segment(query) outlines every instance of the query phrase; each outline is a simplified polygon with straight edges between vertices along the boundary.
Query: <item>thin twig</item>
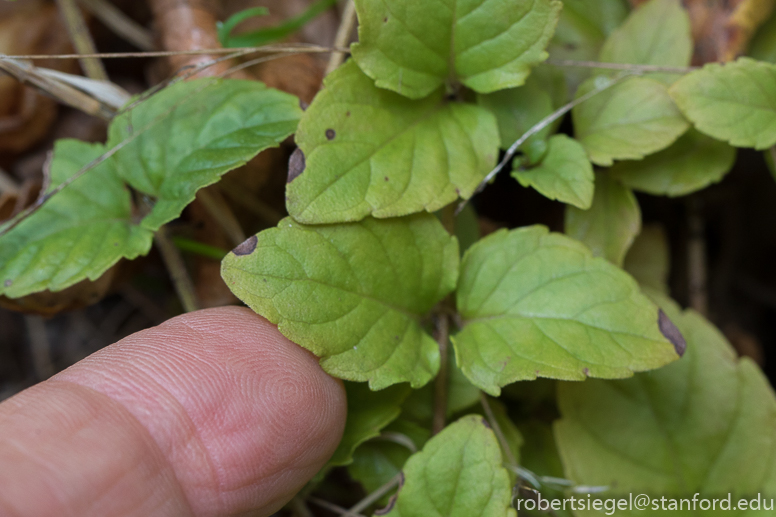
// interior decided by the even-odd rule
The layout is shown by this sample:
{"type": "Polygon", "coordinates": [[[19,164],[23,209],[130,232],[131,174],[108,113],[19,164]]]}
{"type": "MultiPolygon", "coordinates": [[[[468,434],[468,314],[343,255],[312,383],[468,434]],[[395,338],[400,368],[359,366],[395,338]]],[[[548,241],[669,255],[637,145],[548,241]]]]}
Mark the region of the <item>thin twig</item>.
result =
{"type": "MultiPolygon", "coordinates": [[[[338,48],[347,47],[354,27],[356,22],[356,12],[354,0],[348,0],[343,12],[340,25],[337,32],[333,47],[338,48]]],[[[325,74],[327,75],[341,65],[345,56],[345,52],[337,51],[331,55],[325,74]]]]}
{"type": "Polygon", "coordinates": [[[432,425],[432,434],[437,434],[445,427],[448,403],[448,362],[449,320],[447,314],[440,314],[437,318],[437,322],[436,337],[439,348],[440,358],[440,367],[435,381],[434,404],[434,411],[432,425]]]}
{"type": "Polygon", "coordinates": [[[283,215],[272,207],[266,204],[257,197],[252,195],[242,187],[228,177],[218,183],[219,188],[230,198],[235,202],[258,217],[270,226],[274,226],[282,220],[283,215]]]}
{"type": "MultiPolygon", "coordinates": [[[[58,6],[66,25],[72,43],[74,47],[79,54],[92,54],[96,53],[96,49],[81,12],[74,0],[56,0],[58,6]]],[[[87,77],[97,80],[108,81],[108,76],[99,58],[87,57],[80,58],[81,65],[87,77]]]]}
{"type": "Polygon", "coordinates": [[[330,47],[311,44],[297,43],[269,45],[254,47],[227,48],[198,49],[174,51],[158,51],[114,53],[70,54],[56,54],[50,55],[42,54],[8,55],[0,54],[0,60],[7,59],[23,59],[30,60],[53,59],[71,59],[92,58],[109,59],[166,57],[188,55],[229,54],[244,55],[257,52],[288,53],[297,53],[301,52],[310,53],[349,52],[349,48],[330,47]]]}
{"type": "Polygon", "coordinates": [[[678,67],[621,63],[612,63],[589,61],[561,60],[560,59],[550,59],[544,63],[555,66],[572,67],[606,69],[626,71],[637,73],[650,73],[654,72],[661,73],[668,73],[685,74],[700,68],[695,66],[683,67],[678,67]]]}
{"type": "Polygon", "coordinates": [[[141,50],[150,51],[155,48],[151,32],[140,25],[130,18],[108,1],[104,0],[78,0],[82,5],[86,9],[115,33],[141,50]]]}
{"type": "Polygon", "coordinates": [[[240,71],[262,63],[281,58],[300,54],[303,52],[296,52],[292,53],[275,54],[252,59],[242,63],[233,66],[218,75],[217,77],[226,77],[240,71]]]}
{"type": "Polygon", "coordinates": [[[229,239],[232,245],[236,247],[246,240],[246,236],[233,212],[218,191],[210,191],[207,189],[200,189],[196,196],[213,219],[221,228],[229,239]]]}
{"type": "Polygon", "coordinates": [[[399,472],[392,479],[371,493],[347,511],[342,517],[354,517],[377,501],[395,487],[401,484],[403,479],[403,473],[399,472]]]}
{"type": "Polygon", "coordinates": [[[193,282],[186,269],[185,264],[178,250],[175,246],[170,238],[165,226],[163,226],[155,233],[154,240],[169,273],[179,299],[185,312],[192,312],[199,309],[199,304],[196,296],[193,282]]]}
{"type": "Polygon", "coordinates": [[[480,398],[482,406],[488,420],[503,450],[506,457],[507,463],[511,466],[517,467],[517,462],[515,457],[504,434],[497,421],[490,405],[487,399],[487,396],[483,391],[480,398]]]}
{"type": "MultiPolygon", "coordinates": [[[[307,500],[323,508],[327,509],[340,515],[343,515],[348,513],[347,509],[325,500],[314,496],[310,496],[307,500]]],[[[351,512],[351,517],[365,517],[360,514],[352,514],[351,512]]]]}
{"type": "MultiPolygon", "coordinates": [[[[630,73],[623,73],[607,81],[603,84],[566,104],[549,115],[533,126],[508,148],[505,155],[495,168],[489,172],[472,194],[472,196],[482,191],[485,187],[510,161],[514,156],[520,147],[527,139],[536,134],[563,116],[577,106],[598,94],[610,88],[625,78],[636,74],[630,73]]],[[[460,213],[469,199],[461,201],[456,210],[456,215],[460,213]]]]}

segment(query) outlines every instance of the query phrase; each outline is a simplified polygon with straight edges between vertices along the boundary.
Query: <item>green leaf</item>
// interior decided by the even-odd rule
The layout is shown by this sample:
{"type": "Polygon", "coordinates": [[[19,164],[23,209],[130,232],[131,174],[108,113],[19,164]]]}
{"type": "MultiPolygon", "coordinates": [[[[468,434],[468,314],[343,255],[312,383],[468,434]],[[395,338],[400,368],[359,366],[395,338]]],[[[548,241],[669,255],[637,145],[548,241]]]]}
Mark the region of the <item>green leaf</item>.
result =
{"type": "MultiPolygon", "coordinates": [[[[353,455],[353,461],[348,467],[348,474],[355,480],[361,483],[366,493],[371,493],[386,484],[400,472],[413,452],[422,447],[430,437],[430,431],[400,417],[384,429],[385,432],[400,433],[414,444],[415,449],[411,450],[404,445],[387,439],[377,439],[369,441],[357,448],[353,455]]],[[[388,504],[389,496],[385,495],[380,501],[384,505],[388,504]]]]}
{"type": "Polygon", "coordinates": [[[684,114],[698,130],[716,139],[725,141],[736,147],[753,147],[759,150],[776,145],[776,64],[763,63],[747,58],[741,58],[734,62],[723,64],[708,64],[699,70],[689,73],[671,87],[670,94],[684,114]]]}
{"type": "MultiPolygon", "coordinates": [[[[509,416],[506,406],[498,400],[489,398],[488,403],[493,413],[494,418],[504,436],[505,441],[516,463],[515,467],[520,464],[521,459],[520,454],[524,441],[522,434],[518,428],[509,416]]],[[[479,407],[476,413],[484,416],[484,411],[479,407]]],[[[514,472],[510,471],[510,478],[514,480],[514,472]]],[[[502,453],[508,458],[503,446],[502,447],[502,453]]]]}
{"type": "Polygon", "coordinates": [[[315,226],[304,226],[287,217],[276,228],[267,230],[249,239],[226,257],[222,264],[222,275],[230,289],[251,308],[278,326],[285,336],[321,357],[321,365],[330,374],[348,380],[369,381],[371,389],[380,389],[399,382],[410,382],[414,388],[424,385],[437,373],[439,366],[438,344],[421,328],[421,318],[455,288],[459,263],[458,240],[448,235],[437,218],[429,214],[386,220],[365,219],[358,223],[315,226]]]}
{"type": "Polygon", "coordinates": [[[663,229],[659,224],[649,224],[644,227],[633,243],[625,258],[623,268],[636,279],[642,287],[647,287],[661,293],[668,294],[668,279],[670,268],[670,253],[667,238],[663,229]]]}
{"type": "Polygon", "coordinates": [[[502,465],[502,454],[496,437],[481,417],[469,415],[450,425],[427,443],[422,451],[412,456],[407,463],[404,470],[405,480],[392,509],[387,515],[394,517],[516,517],[516,511],[510,507],[511,497],[511,486],[508,474],[502,465]]]}
{"type": "Polygon", "coordinates": [[[713,183],[719,182],[731,169],[735,161],[736,153],[735,148],[691,129],[671,146],[640,161],[627,161],[619,162],[612,167],[611,174],[629,188],[657,195],[682,196],[700,190],[713,183]]]}
{"type": "Polygon", "coordinates": [[[296,137],[305,166],[299,171],[292,171],[287,189],[287,209],[297,221],[313,224],[359,220],[368,215],[380,218],[393,217],[426,210],[433,212],[461,197],[468,199],[497,161],[499,141],[495,116],[479,106],[446,101],[441,90],[421,101],[411,101],[394,93],[376,88],[370,79],[360,71],[354,62],[350,61],[326,78],[326,87],[315,99],[302,118],[296,137]]]}
{"type": "Polygon", "coordinates": [[[525,170],[516,169],[512,174],[524,187],[532,187],[546,197],[576,206],[582,209],[588,209],[593,201],[594,185],[594,177],[593,168],[582,145],[573,139],[565,135],[559,134],[549,138],[547,154],[538,166],[525,170]]]}
{"type": "MultiPolygon", "coordinates": [[[[651,0],[642,4],[632,12],[623,24],[608,37],[598,59],[603,62],[679,67],[690,66],[693,50],[690,19],[687,12],[682,6],[680,0],[651,0]]],[[[670,84],[678,78],[678,74],[649,74],[651,78],[670,84]]]]}
{"type": "MultiPolygon", "coordinates": [[[[575,107],[572,112],[576,138],[584,145],[592,162],[599,165],[610,166],[615,159],[640,159],[649,154],[662,150],[670,145],[690,127],[672,101],[665,86],[656,80],[642,77],[632,77],[624,80],[575,107]]],[[[590,78],[580,86],[577,92],[577,98],[595,89],[598,82],[606,78],[590,78]]]]}
{"type": "MultiPolygon", "coordinates": [[[[548,49],[551,58],[558,60],[593,61],[597,60],[602,46],[607,36],[626,19],[629,9],[627,0],[563,0],[563,7],[557,29],[548,49]]],[[[563,72],[569,85],[573,90],[590,75],[591,69],[579,67],[563,67],[563,72]]]]}
{"type": "Polygon", "coordinates": [[[592,206],[587,210],[580,210],[572,206],[567,206],[565,216],[565,233],[571,237],[586,244],[592,251],[594,256],[600,256],[619,266],[622,265],[623,260],[634,239],[641,229],[641,213],[636,199],[632,192],[616,180],[612,179],[606,171],[596,174],[595,191],[592,206]]]}
{"type": "Polygon", "coordinates": [[[634,372],[657,368],[678,358],[677,350],[660,330],[658,308],[641,293],[635,281],[621,270],[603,259],[593,257],[585,246],[561,234],[551,233],[543,226],[533,226],[510,231],[500,230],[481,240],[464,255],[457,295],[457,306],[466,326],[453,338],[458,364],[473,383],[492,395],[498,396],[501,386],[520,380],[532,380],[538,376],[581,381],[587,377],[620,378],[630,376],[634,372]]]}
{"type": "Polygon", "coordinates": [[[776,13],[771,18],[762,25],[758,30],[750,45],[749,54],[754,59],[776,63],[776,13]]]}
{"type": "Polygon", "coordinates": [[[134,137],[114,158],[118,174],[135,189],[155,199],[151,213],[143,219],[141,226],[155,231],[163,224],[177,218],[199,189],[218,181],[223,174],[244,164],[266,148],[277,146],[295,131],[301,112],[298,99],[291,95],[268,88],[260,82],[243,80],[217,80],[207,78],[177,83],[153,96],[133,109],[118,116],[111,122],[107,147],[112,147],[134,137]]]}
{"type": "MultiPolygon", "coordinates": [[[[99,164],[49,200],[36,212],[8,233],[0,237],[0,294],[13,298],[44,290],[59,291],[86,278],[95,280],[123,257],[132,258],[148,253],[153,239],[152,232],[134,224],[130,194],[116,173],[111,160],[99,164]]],[[[51,190],[75,174],[85,165],[103,154],[106,150],[102,144],[90,144],[74,140],[58,140],[56,144],[51,168],[51,190]]]]}
{"type": "Polygon", "coordinates": [[[392,90],[413,99],[424,98],[448,82],[459,81],[476,92],[487,93],[523,84],[532,66],[546,59],[547,54],[544,50],[553,34],[561,6],[558,0],[446,0],[434,3],[405,0],[355,0],[359,23],[359,43],[352,45],[353,57],[368,76],[375,80],[378,87],[392,90]]]}
{"type": "MultiPolygon", "coordinates": [[[[519,426],[519,430],[524,439],[524,444],[521,450],[521,467],[525,468],[538,477],[545,478],[563,479],[564,474],[561,460],[557,450],[551,426],[537,419],[533,419],[519,426]]],[[[543,499],[551,500],[555,499],[568,500],[568,496],[564,493],[560,487],[544,483],[539,489],[543,499]]],[[[532,517],[547,517],[547,512],[525,510],[522,504],[523,510],[520,514],[532,517]]],[[[568,508],[564,511],[562,507],[553,511],[556,517],[572,517],[573,513],[568,508]]]]}
{"type": "MultiPolygon", "coordinates": [[[[492,112],[497,118],[502,148],[506,149],[514,142],[535,125],[554,111],[553,98],[540,82],[532,74],[522,87],[503,90],[485,95],[478,95],[478,103],[492,112]]],[[[523,147],[525,147],[535,140],[545,140],[553,133],[553,127],[549,126],[531,137],[523,147]]]]}
{"type": "Polygon", "coordinates": [[[337,449],[328,462],[328,466],[341,466],[350,464],[353,460],[353,454],[361,444],[372,438],[379,436],[381,430],[397,418],[401,411],[401,405],[411,391],[408,385],[404,384],[392,386],[380,391],[371,391],[366,384],[345,382],[348,409],[346,423],[342,438],[337,449]]]}
{"type": "Polygon", "coordinates": [[[224,173],[245,163],[265,148],[277,145],[293,132],[301,112],[296,98],[255,81],[215,80],[211,78],[177,83],[126,110],[111,122],[107,146],[92,145],[70,140],[57,144],[51,169],[52,188],[78,173],[93,161],[109,152],[113,154],[51,198],[36,212],[0,238],[0,294],[16,297],[43,290],[58,291],[85,279],[96,279],[123,257],[131,259],[149,252],[153,234],[162,224],[178,217],[200,188],[216,182],[224,173]],[[151,208],[149,214],[147,206],[134,206],[126,184],[134,188],[151,208]]]}
{"type": "MultiPolygon", "coordinates": [[[[563,419],[555,423],[555,433],[567,476],[581,484],[612,487],[600,497],[607,498],[644,493],[656,496],[691,498],[696,492],[702,497],[724,497],[731,492],[734,507],[740,496],[750,498],[759,494],[764,498],[776,497],[776,400],[768,381],[749,358],[737,359],[734,352],[720,332],[698,314],[690,310],[683,312],[673,302],[665,301],[660,304],[687,338],[687,353],[683,359],[658,371],[623,381],[589,381],[580,385],[560,384],[558,398],[563,419]]],[[[616,515],[641,515],[645,512],[618,511],[616,515]]],[[[670,515],[700,515],[686,509],[670,515]]],[[[737,515],[769,515],[773,512],[741,513],[737,515]]],[[[576,515],[602,515],[580,512],[576,515]]]]}
{"type": "Polygon", "coordinates": [[[264,15],[270,12],[264,8],[260,7],[239,12],[234,15],[222,24],[217,22],[219,39],[223,46],[229,48],[240,48],[260,46],[286,38],[296,32],[324,12],[336,4],[337,0],[318,0],[310,5],[302,14],[287,20],[278,25],[236,35],[231,34],[232,30],[241,22],[251,17],[264,15]]]}
{"type": "Polygon", "coordinates": [[[232,15],[224,22],[216,21],[217,33],[218,39],[222,46],[229,47],[229,41],[231,36],[231,32],[241,23],[251,18],[269,15],[269,9],[265,7],[255,7],[240,11],[232,15]]]}

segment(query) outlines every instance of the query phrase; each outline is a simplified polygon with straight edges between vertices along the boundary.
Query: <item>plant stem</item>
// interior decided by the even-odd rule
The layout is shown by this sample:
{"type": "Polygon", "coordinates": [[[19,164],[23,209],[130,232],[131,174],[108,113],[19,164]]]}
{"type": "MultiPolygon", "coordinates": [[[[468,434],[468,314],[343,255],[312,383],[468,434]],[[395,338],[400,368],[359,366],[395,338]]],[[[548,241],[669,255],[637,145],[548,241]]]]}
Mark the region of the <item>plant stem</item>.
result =
{"type": "Polygon", "coordinates": [[[434,411],[432,425],[432,434],[437,434],[445,427],[448,403],[448,361],[449,349],[448,345],[449,337],[449,317],[445,314],[440,314],[437,318],[437,329],[436,336],[439,347],[440,355],[440,367],[435,382],[435,386],[434,411]]]}
{"type": "Polygon", "coordinates": [[[115,33],[141,50],[149,51],[154,49],[154,45],[153,38],[150,32],[130,18],[112,4],[105,0],[79,0],[83,7],[91,13],[115,33]]]}
{"type": "Polygon", "coordinates": [[[154,240],[172,280],[176,292],[185,312],[192,312],[199,309],[199,304],[196,296],[193,282],[186,269],[185,264],[178,250],[172,241],[167,230],[166,226],[163,226],[155,233],[154,240]]]}
{"type": "Polygon", "coordinates": [[[389,481],[377,489],[347,511],[342,517],[354,517],[378,500],[395,487],[401,484],[403,479],[403,474],[400,472],[389,481]]]}
{"type": "Polygon", "coordinates": [[[508,464],[516,468],[518,465],[515,457],[507,441],[505,436],[496,419],[485,393],[481,392],[480,397],[482,406],[488,420],[504,452],[508,464]]]}
{"type": "MultiPolygon", "coordinates": [[[[489,172],[472,194],[472,196],[482,191],[485,187],[504,167],[515,155],[522,144],[529,138],[554,122],[570,111],[575,107],[596,95],[610,88],[625,78],[634,75],[633,73],[623,73],[583,95],[573,100],[555,111],[543,119],[528,130],[516,141],[510,146],[503,158],[494,169],[489,172]]],[[[456,214],[459,214],[469,200],[463,200],[456,209],[456,214]]]]}
{"type": "Polygon", "coordinates": [[[231,242],[232,246],[237,246],[246,240],[246,236],[233,212],[217,190],[201,189],[196,196],[213,219],[219,225],[231,242]]]}
{"type": "Polygon", "coordinates": [[[622,63],[613,63],[589,61],[561,60],[547,60],[545,64],[556,66],[605,69],[627,71],[635,73],[645,73],[658,72],[667,73],[686,74],[701,67],[676,67],[653,65],[646,65],[622,63]]]}
{"type": "MultiPolygon", "coordinates": [[[[341,23],[338,29],[333,46],[337,48],[341,48],[347,46],[354,27],[356,22],[356,12],[354,0],[348,0],[342,15],[341,23]]],[[[326,76],[341,65],[344,60],[345,53],[334,51],[331,56],[325,74],[326,76]]]]}
{"type": "Polygon", "coordinates": [[[224,178],[218,185],[221,190],[232,200],[257,216],[270,226],[275,226],[284,216],[276,210],[248,192],[242,187],[228,178],[224,178]]]}
{"type": "MultiPolygon", "coordinates": [[[[348,510],[337,505],[329,502],[323,499],[314,496],[308,498],[308,502],[309,501],[321,507],[329,510],[340,515],[344,515],[348,513],[348,510]]],[[[351,512],[351,517],[365,517],[360,514],[352,514],[351,512]]]]}
{"type": "Polygon", "coordinates": [[[413,453],[417,452],[417,448],[414,442],[406,435],[401,433],[390,431],[384,431],[377,437],[373,438],[373,440],[381,440],[393,442],[406,448],[413,453]]]}
{"type": "MultiPolygon", "coordinates": [[[[96,53],[96,49],[81,12],[75,2],[75,0],[56,0],[57,4],[66,24],[69,35],[74,47],[79,54],[91,54],[96,53]]],[[[92,79],[105,81],[109,80],[106,72],[101,62],[96,58],[88,57],[80,58],[80,62],[86,76],[92,79]]]]}

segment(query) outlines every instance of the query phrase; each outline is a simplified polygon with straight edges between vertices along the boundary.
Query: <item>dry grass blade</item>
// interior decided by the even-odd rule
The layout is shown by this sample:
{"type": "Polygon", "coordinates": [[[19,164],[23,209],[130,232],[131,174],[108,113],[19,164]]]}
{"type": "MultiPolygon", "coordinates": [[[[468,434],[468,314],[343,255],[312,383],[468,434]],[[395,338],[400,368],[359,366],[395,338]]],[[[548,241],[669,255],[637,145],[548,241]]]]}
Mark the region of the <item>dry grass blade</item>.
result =
{"type": "Polygon", "coordinates": [[[90,95],[83,92],[71,86],[52,75],[41,73],[38,68],[28,63],[8,58],[8,56],[0,56],[0,69],[24,83],[31,85],[48,94],[64,104],[80,110],[88,114],[109,120],[113,117],[113,111],[104,104],[90,95]]]}

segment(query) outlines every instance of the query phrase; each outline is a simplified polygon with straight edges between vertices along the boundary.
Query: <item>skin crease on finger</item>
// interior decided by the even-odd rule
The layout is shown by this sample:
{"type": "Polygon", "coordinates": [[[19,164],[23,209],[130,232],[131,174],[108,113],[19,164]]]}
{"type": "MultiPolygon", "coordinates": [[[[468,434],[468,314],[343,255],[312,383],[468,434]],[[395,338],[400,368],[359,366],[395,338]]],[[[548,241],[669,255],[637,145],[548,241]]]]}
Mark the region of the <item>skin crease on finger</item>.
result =
{"type": "Polygon", "coordinates": [[[186,314],[117,342],[46,381],[0,404],[0,516],[100,516],[173,516],[270,515],[291,498],[324,464],[338,445],[347,415],[343,384],[324,373],[313,355],[284,338],[273,325],[246,309],[227,307],[186,314]]]}

